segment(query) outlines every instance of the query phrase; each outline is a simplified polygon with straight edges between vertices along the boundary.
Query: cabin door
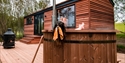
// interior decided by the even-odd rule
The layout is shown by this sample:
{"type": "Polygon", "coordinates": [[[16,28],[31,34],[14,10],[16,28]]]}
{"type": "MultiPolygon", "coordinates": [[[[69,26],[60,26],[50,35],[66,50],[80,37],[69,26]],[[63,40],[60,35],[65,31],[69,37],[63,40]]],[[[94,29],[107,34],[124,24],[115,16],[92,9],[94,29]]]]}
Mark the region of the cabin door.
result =
{"type": "Polygon", "coordinates": [[[35,15],[34,18],[34,35],[42,35],[42,31],[40,30],[43,30],[44,26],[44,23],[43,14],[37,14],[39,15],[35,15]]]}

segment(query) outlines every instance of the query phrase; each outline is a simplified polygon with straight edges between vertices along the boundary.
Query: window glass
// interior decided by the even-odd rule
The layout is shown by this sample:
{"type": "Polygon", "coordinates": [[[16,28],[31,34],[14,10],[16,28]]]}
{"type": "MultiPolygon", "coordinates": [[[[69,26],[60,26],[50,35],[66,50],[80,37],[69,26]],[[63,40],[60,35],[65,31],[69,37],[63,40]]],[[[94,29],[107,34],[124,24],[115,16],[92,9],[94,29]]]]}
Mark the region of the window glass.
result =
{"type": "Polygon", "coordinates": [[[34,25],[34,34],[37,35],[42,35],[41,29],[42,31],[44,27],[44,25],[43,14],[37,14],[39,15],[35,15],[34,18],[35,18],[34,25]]]}
{"type": "Polygon", "coordinates": [[[58,10],[58,21],[60,21],[64,22],[65,26],[68,27],[75,27],[75,6],[73,4],[72,6],[66,7],[58,10]]]}
{"type": "Polygon", "coordinates": [[[26,23],[27,25],[32,24],[32,18],[30,17],[28,17],[26,23]]]}

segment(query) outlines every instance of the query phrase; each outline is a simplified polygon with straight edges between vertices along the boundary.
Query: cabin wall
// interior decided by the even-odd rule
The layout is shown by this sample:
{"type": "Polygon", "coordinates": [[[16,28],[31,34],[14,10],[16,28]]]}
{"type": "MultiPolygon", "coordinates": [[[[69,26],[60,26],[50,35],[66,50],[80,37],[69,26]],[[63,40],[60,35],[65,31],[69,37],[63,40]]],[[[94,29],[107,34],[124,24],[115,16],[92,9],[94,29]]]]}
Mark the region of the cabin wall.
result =
{"type": "Polygon", "coordinates": [[[32,24],[34,24],[34,16],[32,16],[32,24]]]}
{"type": "Polygon", "coordinates": [[[26,25],[26,18],[24,18],[24,25],[26,25]]]}
{"type": "MultiPolygon", "coordinates": [[[[114,16],[113,18],[114,14],[113,11],[113,7],[109,1],[110,0],[102,0],[104,1],[100,0],[80,0],[76,2],[74,2],[74,3],[59,7],[59,8],[57,9],[62,8],[72,5],[75,5],[75,14],[76,24],[75,28],[66,28],[69,29],[73,29],[78,28],[79,24],[81,24],[83,21],[85,25],[84,24],[84,29],[92,29],[96,30],[100,29],[107,30],[113,30],[114,28],[114,16]]],[[[45,11],[44,14],[44,30],[52,30],[52,12],[53,14],[52,10],[48,10],[50,11],[45,11]]],[[[32,24],[30,25],[26,25],[26,19],[24,19],[24,25],[25,23],[24,28],[24,34],[32,34],[30,35],[34,34],[34,15],[32,18],[32,24]]]]}
{"type": "MultiPolygon", "coordinates": [[[[67,28],[70,29],[74,29],[78,27],[80,23],[81,24],[83,21],[85,24],[85,29],[89,29],[89,1],[87,0],[82,0],[68,5],[66,5],[62,7],[59,8],[64,8],[71,5],[75,5],[75,11],[76,17],[75,15],[76,19],[75,17],[76,21],[76,27],[74,28],[67,28]],[[84,5],[82,4],[85,3],[84,5]]],[[[48,11],[44,13],[44,30],[52,30],[52,10],[50,11],[48,11]],[[45,16],[46,16],[46,17],[45,18],[45,16]]]]}
{"type": "Polygon", "coordinates": [[[84,29],[89,29],[89,1],[87,0],[82,0],[80,1],[75,3],[76,7],[76,27],[78,27],[80,23],[81,24],[83,21],[85,25],[84,24],[84,29]]]}
{"type": "Polygon", "coordinates": [[[44,30],[52,30],[52,9],[51,11],[45,12],[44,15],[44,30]]]}
{"type": "Polygon", "coordinates": [[[104,30],[108,30],[106,29],[110,30],[114,30],[114,16],[113,7],[109,1],[110,0],[90,0],[90,29],[92,29],[99,30],[97,29],[102,30],[103,29],[104,30]]]}
{"type": "Polygon", "coordinates": [[[24,35],[34,35],[34,16],[32,16],[32,24],[28,25],[26,23],[26,17],[24,20],[24,35]]]}

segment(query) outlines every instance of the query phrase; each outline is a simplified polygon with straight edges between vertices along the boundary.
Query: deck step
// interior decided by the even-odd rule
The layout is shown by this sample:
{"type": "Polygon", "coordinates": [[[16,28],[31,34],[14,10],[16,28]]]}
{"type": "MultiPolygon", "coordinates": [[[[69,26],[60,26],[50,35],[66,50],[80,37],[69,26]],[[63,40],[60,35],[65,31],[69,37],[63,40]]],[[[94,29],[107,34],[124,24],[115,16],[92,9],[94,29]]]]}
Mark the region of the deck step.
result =
{"type": "Polygon", "coordinates": [[[28,44],[35,44],[39,43],[39,41],[41,37],[42,36],[32,35],[27,35],[21,39],[20,38],[20,42],[22,42],[28,44]]]}
{"type": "Polygon", "coordinates": [[[34,35],[25,35],[25,37],[40,37],[42,36],[34,35]]]}
{"type": "Polygon", "coordinates": [[[22,42],[28,44],[29,44],[31,40],[21,39],[20,38],[20,42],[22,42]]]}
{"type": "Polygon", "coordinates": [[[23,37],[23,39],[31,40],[35,38],[33,37],[23,37]]]}

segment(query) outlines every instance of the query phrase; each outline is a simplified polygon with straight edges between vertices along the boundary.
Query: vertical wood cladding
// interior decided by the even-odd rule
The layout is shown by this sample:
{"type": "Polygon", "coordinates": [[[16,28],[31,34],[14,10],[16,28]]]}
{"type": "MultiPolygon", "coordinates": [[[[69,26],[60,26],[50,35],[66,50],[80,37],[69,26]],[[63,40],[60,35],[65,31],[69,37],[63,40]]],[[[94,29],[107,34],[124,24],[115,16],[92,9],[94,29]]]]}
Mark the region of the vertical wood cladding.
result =
{"type": "MultiPolygon", "coordinates": [[[[89,33],[78,33],[74,32],[76,33],[66,33],[67,37],[66,37],[65,41],[61,42],[64,44],[60,45],[57,45],[56,42],[51,41],[53,40],[48,41],[50,40],[44,40],[44,63],[116,63],[116,43],[113,41],[109,41],[112,40],[116,40],[115,35],[115,33],[92,33],[92,37],[88,36],[91,34],[89,33]],[[72,40],[70,41],[68,42],[70,43],[66,43],[66,40],[72,40]],[[79,40],[82,41],[84,42],[79,42],[79,40]],[[72,41],[77,41],[73,43],[72,42],[72,41]],[[89,41],[90,42],[85,42],[85,41],[89,41]],[[93,42],[94,41],[96,42],[93,42]],[[106,42],[103,42],[104,41],[106,42]]],[[[44,38],[46,39],[52,39],[53,33],[49,32],[50,33],[44,33],[44,38]]]]}
{"type": "Polygon", "coordinates": [[[108,1],[110,0],[90,0],[90,29],[104,29],[102,30],[108,29],[113,30],[114,28],[114,15],[113,8],[110,2],[108,1]]]}

